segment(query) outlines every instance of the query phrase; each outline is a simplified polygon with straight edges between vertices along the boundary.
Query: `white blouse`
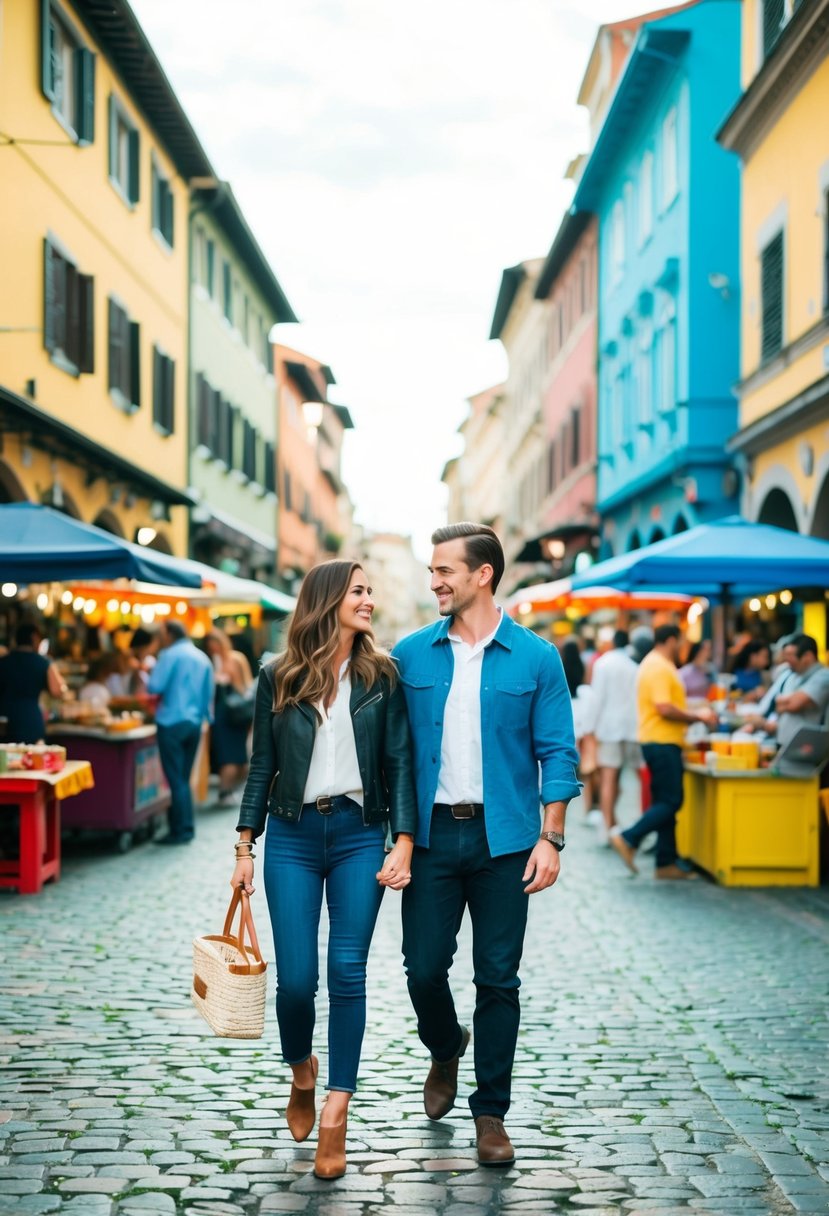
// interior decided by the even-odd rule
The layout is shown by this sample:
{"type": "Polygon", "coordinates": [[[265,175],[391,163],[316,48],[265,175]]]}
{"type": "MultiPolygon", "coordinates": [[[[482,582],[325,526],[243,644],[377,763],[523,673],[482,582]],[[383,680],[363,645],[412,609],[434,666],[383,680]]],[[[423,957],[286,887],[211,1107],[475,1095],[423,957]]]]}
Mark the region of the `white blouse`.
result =
{"type": "Polygon", "coordinates": [[[346,795],[363,806],[362,778],[360,773],[350,707],[351,685],[347,661],[341,669],[336,697],[327,713],[322,703],[316,706],[323,719],[317,728],[311,761],[302,802],[309,803],[323,796],[346,795]]]}

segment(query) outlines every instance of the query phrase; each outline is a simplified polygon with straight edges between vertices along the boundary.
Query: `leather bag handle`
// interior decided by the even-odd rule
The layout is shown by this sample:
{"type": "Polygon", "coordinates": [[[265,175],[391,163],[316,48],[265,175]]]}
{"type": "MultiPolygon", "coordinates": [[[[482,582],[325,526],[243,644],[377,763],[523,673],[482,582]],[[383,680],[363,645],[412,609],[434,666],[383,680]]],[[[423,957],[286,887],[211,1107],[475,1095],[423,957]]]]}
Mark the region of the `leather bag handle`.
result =
{"type": "Polygon", "coordinates": [[[250,972],[261,971],[266,965],[263,961],[253,920],[249,897],[242,887],[238,885],[233,892],[224,923],[223,937],[235,943],[248,967],[234,966],[233,970],[239,972],[246,970],[250,972]],[[239,909],[239,925],[238,934],[232,933],[232,925],[237,909],[239,909]],[[249,949],[255,961],[252,964],[247,954],[249,949]],[[246,933],[249,940],[248,950],[245,946],[246,933]]]}

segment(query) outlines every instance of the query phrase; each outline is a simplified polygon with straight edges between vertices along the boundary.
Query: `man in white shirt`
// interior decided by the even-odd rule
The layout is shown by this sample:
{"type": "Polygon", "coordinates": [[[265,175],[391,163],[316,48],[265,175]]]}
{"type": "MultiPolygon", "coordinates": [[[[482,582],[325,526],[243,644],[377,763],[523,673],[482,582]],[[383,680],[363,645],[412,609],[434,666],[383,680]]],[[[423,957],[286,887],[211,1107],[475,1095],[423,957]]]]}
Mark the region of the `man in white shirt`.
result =
{"type": "Polygon", "coordinates": [[[611,829],[616,825],[615,809],[618,798],[621,769],[626,764],[638,771],[641,764],[641,753],[637,738],[636,686],[638,667],[628,652],[629,638],[627,631],[619,629],[613,634],[613,648],[598,658],[594,664],[591,682],[597,707],[595,729],[600,777],[600,803],[602,822],[600,830],[603,844],[607,842],[611,829]]]}

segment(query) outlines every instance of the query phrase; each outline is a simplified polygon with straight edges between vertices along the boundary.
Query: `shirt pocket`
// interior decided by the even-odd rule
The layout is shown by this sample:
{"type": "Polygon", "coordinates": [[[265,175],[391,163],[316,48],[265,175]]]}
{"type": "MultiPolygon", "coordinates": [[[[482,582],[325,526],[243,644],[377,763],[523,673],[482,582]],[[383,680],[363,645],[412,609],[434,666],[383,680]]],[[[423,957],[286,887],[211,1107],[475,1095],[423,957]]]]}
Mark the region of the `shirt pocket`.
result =
{"type": "Polygon", "coordinates": [[[520,681],[508,681],[502,680],[495,684],[497,699],[495,718],[497,728],[505,730],[521,730],[526,731],[529,727],[533,699],[538,683],[530,680],[520,681]]]}
{"type": "Polygon", "coordinates": [[[426,673],[406,673],[400,677],[404,692],[409,719],[412,726],[425,726],[427,722],[431,721],[432,712],[432,704],[436,680],[434,676],[426,673]]]}

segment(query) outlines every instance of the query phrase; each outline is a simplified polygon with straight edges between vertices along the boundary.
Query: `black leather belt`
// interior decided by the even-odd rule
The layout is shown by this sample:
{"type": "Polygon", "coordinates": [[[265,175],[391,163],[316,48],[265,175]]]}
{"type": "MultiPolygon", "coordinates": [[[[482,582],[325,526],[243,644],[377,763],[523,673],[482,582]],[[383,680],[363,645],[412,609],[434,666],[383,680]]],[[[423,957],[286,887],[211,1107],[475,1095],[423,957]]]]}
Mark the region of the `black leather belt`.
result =
{"type": "Polygon", "coordinates": [[[315,810],[323,815],[328,815],[336,810],[343,809],[347,803],[349,807],[358,805],[345,795],[339,795],[337,796],[321,796],[312,802],[303,805],[303,811],[308,810],[315,810]]]}
{"type": "Polygon", "coordinates": [[[484,813],[484,805],[475,803],[444,804],[440,803],[435,803],[433,809],[436,811],[448,811],[455,820],[464,820],[473,818],[484,813]]]}

